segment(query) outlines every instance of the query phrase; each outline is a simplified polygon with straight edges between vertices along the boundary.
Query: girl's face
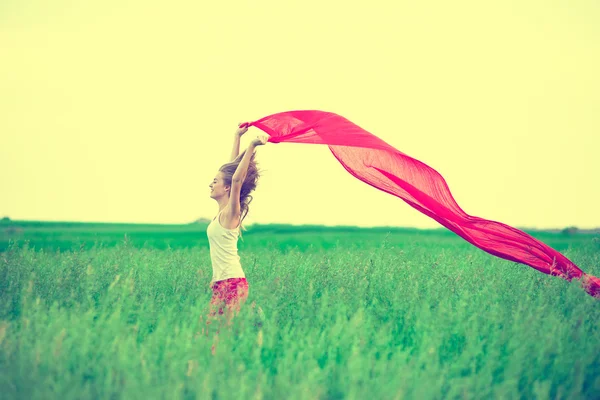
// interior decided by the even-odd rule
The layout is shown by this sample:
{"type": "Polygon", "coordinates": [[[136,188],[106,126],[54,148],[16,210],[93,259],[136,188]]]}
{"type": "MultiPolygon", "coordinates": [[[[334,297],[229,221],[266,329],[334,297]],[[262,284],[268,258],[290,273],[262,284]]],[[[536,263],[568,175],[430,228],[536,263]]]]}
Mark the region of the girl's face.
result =
{"type": "Polygon", "coordinates": [[[209,186],[211,190],[210,197],[215,199],[220,198],[224,196],[228,196],[230,187],[225,185],[223,179],[223,173],[219,171],[209,186]]]}

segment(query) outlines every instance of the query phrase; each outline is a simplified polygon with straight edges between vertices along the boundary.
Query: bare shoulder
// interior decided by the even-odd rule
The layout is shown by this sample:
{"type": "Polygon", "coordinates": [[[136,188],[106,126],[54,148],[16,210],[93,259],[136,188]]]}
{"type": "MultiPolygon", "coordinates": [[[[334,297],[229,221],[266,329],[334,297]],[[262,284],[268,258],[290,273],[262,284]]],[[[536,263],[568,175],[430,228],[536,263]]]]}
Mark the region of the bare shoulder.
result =
{"type": "Polygon", "coordinates": [[[227,229],[234,229],[238,227],[240,223],[241,213],[236,213],[233,209],[229,207],[225,207],[221,213],[219,223],[220,221],[221,226],[227,229]]]}

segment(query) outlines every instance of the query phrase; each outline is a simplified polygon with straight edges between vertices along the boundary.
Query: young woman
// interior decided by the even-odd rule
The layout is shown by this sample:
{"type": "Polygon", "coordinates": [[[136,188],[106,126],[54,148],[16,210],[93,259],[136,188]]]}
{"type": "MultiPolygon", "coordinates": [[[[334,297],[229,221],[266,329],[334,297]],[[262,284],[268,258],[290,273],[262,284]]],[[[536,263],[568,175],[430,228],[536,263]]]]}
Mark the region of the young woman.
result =
{"type": "Polygon", "coordinates": [[[211,284],[213,294],[210,303],[209,323],[218,314],[223,314],[225,309],[230,320],[234,312],[239,312],[241,305],[246,301],[249,289],[237,250],[237,243],[242,226],[242,222],[249,210],[249,204],[252,199],[251,193],[256,187],[259,175],[254,158],[254,151],[258,146],[266,144],[268,136],[260,136],[253,140],[245,151],[238,155],[241,137],[248,129],[247,124],[239,124],[235,134],[233,148],[229,162],[220,167],[210,186],[210,196],[217,201],[219,208],[217,216],[212,220],[207,229],[213,273],[211,284]]]}

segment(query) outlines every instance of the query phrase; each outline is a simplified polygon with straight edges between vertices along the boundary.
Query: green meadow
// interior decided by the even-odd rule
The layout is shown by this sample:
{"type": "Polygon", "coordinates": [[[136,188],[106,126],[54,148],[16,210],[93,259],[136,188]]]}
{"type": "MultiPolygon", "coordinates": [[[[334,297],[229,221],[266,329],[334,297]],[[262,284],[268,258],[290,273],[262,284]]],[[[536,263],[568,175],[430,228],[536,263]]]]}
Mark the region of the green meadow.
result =
{"type": "MultiPolygon", "coordinates": [[[[133,225],[5,221],[0,224],[0,399],[509,399],[598,399],[600,392],[600,301],[586,294],[577,280],[570,282],[538,272],[534,268],[493,257],[446,230],[265,225],[250,226],[239,243],[240,256],[250,287],[249,300],[229,327],[224,322],[205,325],[212,273],[205,225],[133,225]]],[[[566,255],[586,272],[600,277],[600,235],[530,232],[534,236],[566,255]]]]}

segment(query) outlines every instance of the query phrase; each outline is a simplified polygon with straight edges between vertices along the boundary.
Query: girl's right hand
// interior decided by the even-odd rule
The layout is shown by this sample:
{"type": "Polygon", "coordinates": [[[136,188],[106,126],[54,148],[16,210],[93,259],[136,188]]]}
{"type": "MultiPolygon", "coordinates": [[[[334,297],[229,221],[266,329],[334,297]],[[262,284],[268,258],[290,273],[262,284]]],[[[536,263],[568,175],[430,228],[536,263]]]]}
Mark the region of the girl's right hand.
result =
{"type": "Polygon", "coordinates": [[[269,137],[266,135],[259,135],[258,137],[251,142],[250,146],[252,146],[256,147],[261,145],[265,145],[268,141],[269,137]]]}
{"type": "Polygon", "coordinates": [[[245,133],[247,132],[248,128],[248,123],[240,123],[238,124],[238,128],[236,131],[236,135],[240,137],[245,133]]]}

